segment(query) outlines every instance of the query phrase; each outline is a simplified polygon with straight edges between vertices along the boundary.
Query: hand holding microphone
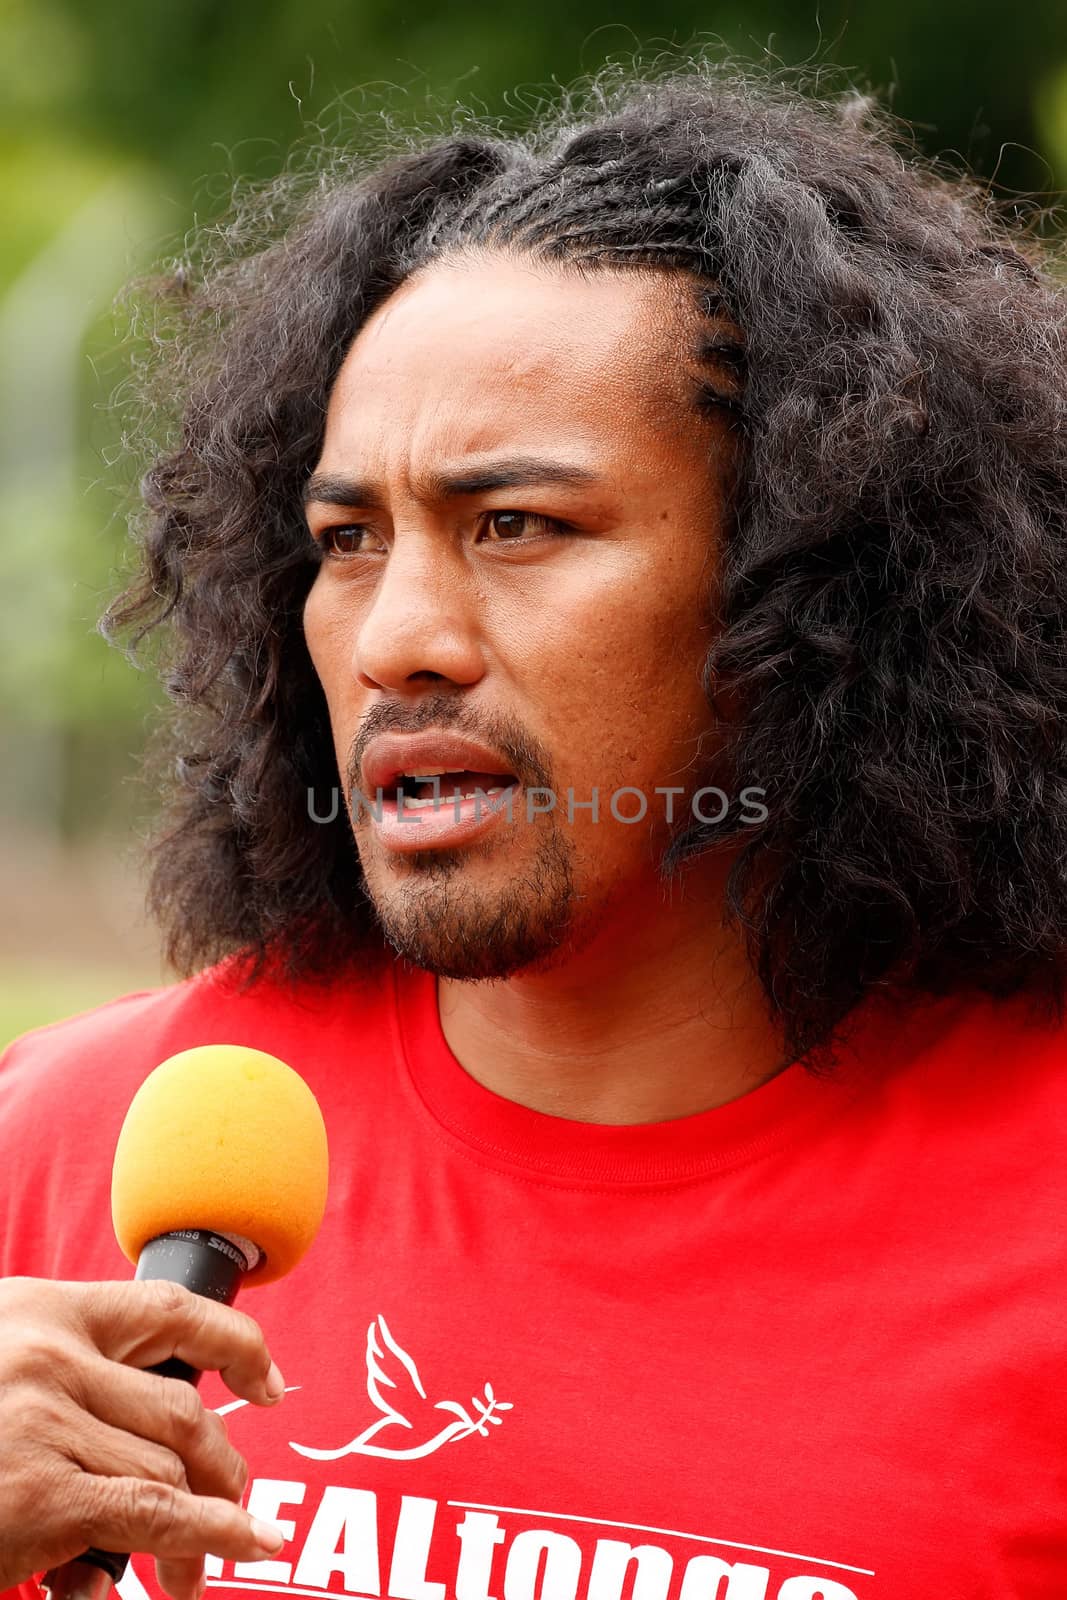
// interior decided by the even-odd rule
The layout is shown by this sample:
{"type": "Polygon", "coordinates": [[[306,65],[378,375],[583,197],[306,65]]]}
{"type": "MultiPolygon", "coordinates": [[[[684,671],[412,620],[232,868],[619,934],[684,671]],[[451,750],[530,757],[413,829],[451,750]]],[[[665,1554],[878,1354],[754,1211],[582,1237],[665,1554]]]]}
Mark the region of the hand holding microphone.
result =
{"type": "Polygon", "coordinates": [[[220,1369],[233,1393],[260,1405],[272,1403],[270,1358],[261,1333],[251,1318],[166,1283],[82,1284],[13,1277],[0,1283],[0,1591],[97,1544],[111,1550],[149,1550],[163,1562],[159,1578],[171,1593],[191,1594],[206,1550],[249,1561],[266,1555],[248,1516],[234,1504],[243,1490],[246,1464],[227,1441],[223,1422],[204,1407],[190,1384],[139,1370],[173,1354],[199,1369],[220,1369]]]}
{"type": "Polygon", "coordinates": [[[125,1566],[124,1550],[155,1554],[161,1585],[182,1598],[195,1594],[204,1553],[252,1561],[274,1552],[278,1541],[235,1505],[247,1474],[219,1419],[204,1409],[193,1387],[201,1370],[215,1369],[239,1397],[267,1405],[281,1396],[282,1383],[255,1322],[228,1306],[241,1282],[269,1282],[294,1266],[313,1239],[324,1210],[327,1175],[326,1137],[317,1105],[303,1081],[276,1058],[243,1047],[210,1045],[172,1057],[146,1079],[128,1112],[116,1152],[111,1201],[117,1236],[142,1281],[131,1284],[61,1284],[29,1279],[0,1281],[0,1589],[50,1566],[46,1581],[55,1596],[100,1595],[125,1566]]]}

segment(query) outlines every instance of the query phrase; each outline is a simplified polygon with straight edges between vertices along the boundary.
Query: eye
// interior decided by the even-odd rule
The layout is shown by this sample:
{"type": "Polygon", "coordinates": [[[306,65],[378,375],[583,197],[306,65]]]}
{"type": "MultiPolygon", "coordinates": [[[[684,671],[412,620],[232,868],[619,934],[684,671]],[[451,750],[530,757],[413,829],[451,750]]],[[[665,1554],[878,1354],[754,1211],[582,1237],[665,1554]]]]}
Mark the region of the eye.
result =
{"type": "Polygon", "coordinates": [[[373,530],[362,524],[327,527],[313,537],[321,553],[328,558],[343,559],[350,556],[374,551],[373,543],[364,543],[365,538],[372,540],[376,537],[373,530]]]}
{"type": "Polygon", "coordinates": [[[495,531],[495,537],[488,538],[486,542],[514,542],[521,538],[524,532],[532,532],[536,536],[551,536],[564,534],[570,531],[569,525],[559,520],[539,514],[515,510],[494,510],[486,514],[486,528],[495,531]],[[535,525],[531,531],[530,525],[535,525]]]}

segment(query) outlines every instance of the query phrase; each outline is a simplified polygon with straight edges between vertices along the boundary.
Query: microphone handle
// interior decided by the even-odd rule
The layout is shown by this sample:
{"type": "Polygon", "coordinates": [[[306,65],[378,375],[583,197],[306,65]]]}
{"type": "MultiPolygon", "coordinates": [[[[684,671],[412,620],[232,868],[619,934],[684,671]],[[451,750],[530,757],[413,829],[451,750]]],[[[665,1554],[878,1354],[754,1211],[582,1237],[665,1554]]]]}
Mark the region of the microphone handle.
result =
{"type": "MultiPolygon", "coordinates": [[[[232,1304],[249,1265],[247,1255],[227,1237],[207,1230],[187,1229],[162,1235],[148,1242],[140,1253],[135,1279],[179,1282],[194,1292],[228,1305],[232,1304]]],[[[104,1600],[109,1588],[123,1577],[129,1558],[128,1553],[116,1553],[93,1548],[45,1574],[40,1582],[54,1600],[104,1600]]],[[[196,1387],[202,1373],[176,1357],[171,1357],[145,1370],[164,1376],[182,1379],[196,1387]]]]}

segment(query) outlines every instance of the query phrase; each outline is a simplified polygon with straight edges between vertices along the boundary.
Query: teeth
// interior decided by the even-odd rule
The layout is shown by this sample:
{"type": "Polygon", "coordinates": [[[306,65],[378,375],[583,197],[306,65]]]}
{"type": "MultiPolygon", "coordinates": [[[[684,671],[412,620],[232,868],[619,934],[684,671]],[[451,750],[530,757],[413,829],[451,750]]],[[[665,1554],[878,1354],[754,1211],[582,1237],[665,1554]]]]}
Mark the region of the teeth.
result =
{"type": "MultiPolygon", "coordinates": [[[[431,796],[420,798],[405,797],[403,804],[405,812],[415,809],[427,809],[445,806],[454,805],[457,791],[453,791],[452,795],[431,796]]],[[[504,786],[495,786],[483,791],[487,797],[504,793],[504,786]]],[[[460,798],[475,798],[475,791],[471,790],[462,793],[460,798]]]]}

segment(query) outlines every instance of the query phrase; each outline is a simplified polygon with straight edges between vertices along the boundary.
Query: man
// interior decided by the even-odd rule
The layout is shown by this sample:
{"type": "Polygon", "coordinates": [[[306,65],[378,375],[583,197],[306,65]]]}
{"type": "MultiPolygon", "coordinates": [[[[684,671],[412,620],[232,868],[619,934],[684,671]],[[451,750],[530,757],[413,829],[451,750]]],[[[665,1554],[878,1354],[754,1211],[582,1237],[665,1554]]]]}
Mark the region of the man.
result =
{"type": "Polygon", "coordinates": [[[178,280],[179,337],[163,357],[184,391],[181,435],[146,476],[145,573],[113,624],[170,631],[169,686],[182,711],[173,813],[157,847],[152,899],[186,979],[18,1040],[0,1068],[6,1231],[0,1299],[0,1582],[16,1586],[89,1545],[136,1549],[123,1600],[162,1588],[185,1600],[205,1581],[224,1592],[345,1593],[408,1600],[852,1600],[1055,1595],[1067,1589],[1063,1368],[1065,1043],[1058,1017],[1067,929],[1063,298],[1036,243],[994,221],[977,190],[899,154],[885,118],[700,65],[599,93],[523,141],[462,131],[311,191],[280,241],[178,280]],[[312,1084],[331,1134],[331,1196],[321,1236],[298,1272],[231,1312],[146,1285],[85,1287],[126,1273],[105,1225],[110,1154],[126,1105],[148,1070],[177,1050],[216,1041],[276,1052],[312,1084]],[[209,1370],[202,1397],[140,1369],[173,1352],[209,1370]]]}

